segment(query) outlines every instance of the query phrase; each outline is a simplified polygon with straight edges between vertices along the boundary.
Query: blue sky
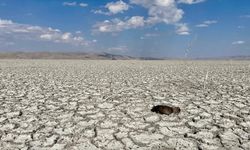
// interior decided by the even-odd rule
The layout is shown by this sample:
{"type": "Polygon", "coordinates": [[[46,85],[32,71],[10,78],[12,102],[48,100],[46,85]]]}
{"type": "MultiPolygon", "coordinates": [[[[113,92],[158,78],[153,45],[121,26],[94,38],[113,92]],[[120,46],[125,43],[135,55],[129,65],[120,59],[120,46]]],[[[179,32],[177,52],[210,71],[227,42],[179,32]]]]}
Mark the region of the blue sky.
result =
{"type": "Polygon", "coordinates": [[[69,1],[65,0],[0,0],[0,51],[50,51],[104,52],[135,56],[166,57],[214,57],[240,55],[250,55],[250,0],[73,0],[69,1]]]}

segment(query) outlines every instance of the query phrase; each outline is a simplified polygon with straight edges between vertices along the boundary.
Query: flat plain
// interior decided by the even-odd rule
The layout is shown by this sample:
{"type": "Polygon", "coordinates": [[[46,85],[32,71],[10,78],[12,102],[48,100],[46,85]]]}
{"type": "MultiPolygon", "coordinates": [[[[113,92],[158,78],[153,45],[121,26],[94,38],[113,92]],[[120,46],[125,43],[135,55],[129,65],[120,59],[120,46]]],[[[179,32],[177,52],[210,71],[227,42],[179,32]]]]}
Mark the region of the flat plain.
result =
{"type": "Polygon", "coordinates": [[[186,150],[250,150],[250,61],[189,61],[185,60],[157,61],[141,61],[131,60],[125,61],[85,60],[0,60],[0,149],[4,150],[11,149],[49,149],[81,149],[85,150],[106,149],[121,150],[119,149],[186,150]],[[150,111],[152,107],[159,104],[180,107],[181,111],[179,114],[163,115],[157,114],[150,111]]]}

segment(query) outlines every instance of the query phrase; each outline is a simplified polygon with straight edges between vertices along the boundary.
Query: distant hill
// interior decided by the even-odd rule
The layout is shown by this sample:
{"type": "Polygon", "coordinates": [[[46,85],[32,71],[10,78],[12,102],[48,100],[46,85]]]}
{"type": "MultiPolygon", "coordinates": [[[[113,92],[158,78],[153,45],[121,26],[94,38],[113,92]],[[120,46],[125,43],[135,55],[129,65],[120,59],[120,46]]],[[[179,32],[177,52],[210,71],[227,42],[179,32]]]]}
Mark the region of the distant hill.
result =
{"type": "Polygon", "coordinates": [[[250,56],[233,56],[229,57],[229,59],[238,60],[250,60],[250,56]]]}
{"type": "MultiPolygon", "coordinates": [[[[94,53],[74,52],[0,52],[0,59],[71,59],[90,60],[186,60],[185,58],[175,58],[167,57],[163,58],[151,57],[135,57],[123,55],[119,55],[107,53],[103,52],[104,53],[94,53]]],[[[230,56],[226,57],[219,57],[199,58],[187,58],[187,60],[246,60],[250,60],[250,56],[230,56]]]]}
{"type": "Polygon", "coordinates": [[[209,57],[195,58],[190,58],[193,60],[250,60],[250,56],[225,56],[223,57],[209,57]]]}
{"type": "Polygon", "coordinates": [[[121,60],[138,59],[135,57],[133,57],[121,55],[117,55],[106,53],[89,53],[71,52],[3,52],[1,53],[0,51],[0,59],[73,59],[92,60],[121,60]]]}

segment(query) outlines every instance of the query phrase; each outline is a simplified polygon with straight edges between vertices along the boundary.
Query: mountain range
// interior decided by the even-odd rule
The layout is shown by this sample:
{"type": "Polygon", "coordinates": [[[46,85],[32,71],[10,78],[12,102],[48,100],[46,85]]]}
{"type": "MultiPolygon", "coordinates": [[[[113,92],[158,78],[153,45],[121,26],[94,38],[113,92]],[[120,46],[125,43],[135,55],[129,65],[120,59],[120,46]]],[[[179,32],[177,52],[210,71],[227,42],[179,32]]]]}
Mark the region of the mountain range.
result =
{"type": "Polygon", "coordinates": [[[250,60],[250,56],[235,56],[217,57],[213,57],[189,58],[179,58],[165,57],[161,58],[153,57],[136,57],[124,55],[120,55],[107,53],[106,52],[100,53],[94,53],[76,52],[0,52],[0,59],[71,59],[90,60],[162,60],[181,59],[200,60],[250,60]]]}

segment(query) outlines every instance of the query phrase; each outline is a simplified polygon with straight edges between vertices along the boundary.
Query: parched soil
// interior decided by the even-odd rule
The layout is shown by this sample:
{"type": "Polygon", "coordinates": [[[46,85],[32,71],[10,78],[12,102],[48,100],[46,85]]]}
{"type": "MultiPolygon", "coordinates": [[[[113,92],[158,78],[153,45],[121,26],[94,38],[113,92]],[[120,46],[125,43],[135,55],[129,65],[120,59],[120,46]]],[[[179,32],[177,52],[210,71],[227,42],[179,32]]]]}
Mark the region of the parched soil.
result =
{"type": "Polygon", "coordinates": [[[0,150],[25,149],[37,150],[42,149],[80,149],[85,150],[106,149],[121,150],[119,149],[186,150],[250,150],[250,61],[130,61],[109,61],[97,60],[93,61],[69,60],[0,60],[0,150]],[[179,114],[163,115],[151,112],[152,107],[156,105],[164,105],[180,107],[181,111],[179,114]]]}

